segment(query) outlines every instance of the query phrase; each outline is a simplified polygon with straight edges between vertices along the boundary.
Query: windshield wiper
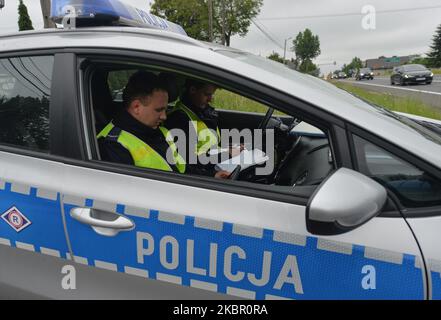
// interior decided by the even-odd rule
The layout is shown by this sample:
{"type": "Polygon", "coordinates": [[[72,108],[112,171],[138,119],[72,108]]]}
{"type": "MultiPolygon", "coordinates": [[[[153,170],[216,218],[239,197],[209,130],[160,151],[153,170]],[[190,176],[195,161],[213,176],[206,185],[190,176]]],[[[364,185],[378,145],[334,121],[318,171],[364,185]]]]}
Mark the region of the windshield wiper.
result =
{"type": "Polygon", "coordinates": [[[440,135],[441,137],[441,125],[440,125],[425,121],[415,121],[418,123],[428,129],[440,135]]]}

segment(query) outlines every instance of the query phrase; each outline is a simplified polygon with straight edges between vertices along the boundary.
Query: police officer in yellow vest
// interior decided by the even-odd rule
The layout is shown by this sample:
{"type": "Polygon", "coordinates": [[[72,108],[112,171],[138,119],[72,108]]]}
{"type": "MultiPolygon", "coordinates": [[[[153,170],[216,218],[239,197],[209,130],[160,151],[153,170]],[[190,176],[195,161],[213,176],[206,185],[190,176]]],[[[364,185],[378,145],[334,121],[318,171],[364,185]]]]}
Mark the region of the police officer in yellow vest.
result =
{"type": "MultiPolygon", "coordinates": [[[[140,70],[131,77],[123,93],[123,100],[124,108],[98,135],[99,148],[102,160],[107,161],[134,165],[140,167],[183,173],[205,174],[194,167],[187,166],[186,162],[178,153],[172,137],[166,128],[160,125],[167,119],[166,113],[168,102],[167,84],[154,74],[140,70]],[[171,156],[173,161],[167,161],[167,151],[171,156]]],[[[223,171],[211,174],[218,178],[228,178],[229,173],[223,171]]]]}
{"type": "MultiPolygon", "coordinates": [[[[173,108],[169,113],[165,126],[169,129],[179,129],[183,130],[187,138],[187,151],[196,153],[198,156],[206,153],[211,149],[219,147],[221,138],[218,123],[218,113],[210,104],[217,88],[215,85],[191,79],[187,79],[184,92],[173,108]],[[190,140],[191,135],[190,130],[196,133],[197,140],[193,141],[190,140]]],[[[238,152],[230,148],[230,155],[235,155],[241,152],[240,148],[238,152]]]]}

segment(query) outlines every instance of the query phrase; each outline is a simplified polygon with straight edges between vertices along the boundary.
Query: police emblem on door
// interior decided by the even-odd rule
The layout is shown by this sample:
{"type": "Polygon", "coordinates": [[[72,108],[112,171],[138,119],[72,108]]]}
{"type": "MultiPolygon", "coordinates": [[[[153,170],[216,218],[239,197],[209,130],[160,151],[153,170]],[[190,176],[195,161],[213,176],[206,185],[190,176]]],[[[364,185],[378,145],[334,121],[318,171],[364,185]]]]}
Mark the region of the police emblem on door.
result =
{"type": "Polygon", "coordinates": [[[31,225],[31,221],[22,213],[14,206],[1,215],[2,219],[17,232],[19,232],[31,225]]]}

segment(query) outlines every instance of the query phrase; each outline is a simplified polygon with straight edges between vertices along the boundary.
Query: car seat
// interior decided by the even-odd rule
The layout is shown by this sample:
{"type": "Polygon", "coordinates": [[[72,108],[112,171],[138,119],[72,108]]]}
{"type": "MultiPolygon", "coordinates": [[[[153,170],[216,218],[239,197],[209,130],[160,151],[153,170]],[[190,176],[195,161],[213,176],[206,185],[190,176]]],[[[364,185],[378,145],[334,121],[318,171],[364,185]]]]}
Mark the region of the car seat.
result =
{"type": "Polygon", "coordinates": [[[92,74],[91,85],[91,90],[92,102],[93,110],[95,118],[95,125],[96,133],[99,133],[114,117],[118,110],[120,106],[114,101],[107,82],[108,76],[108,71],[100,69],[98,69],[92,74]]]}

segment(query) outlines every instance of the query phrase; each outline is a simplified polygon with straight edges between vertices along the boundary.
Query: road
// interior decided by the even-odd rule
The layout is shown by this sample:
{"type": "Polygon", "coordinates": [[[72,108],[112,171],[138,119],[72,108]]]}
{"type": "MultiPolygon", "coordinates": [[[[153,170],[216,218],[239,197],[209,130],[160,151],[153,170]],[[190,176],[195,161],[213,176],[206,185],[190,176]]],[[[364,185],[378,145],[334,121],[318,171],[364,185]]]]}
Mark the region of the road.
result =
{"type": "Polygon", "coordinates": [[[400,86],[398,85],[391,86],[389,77],[377,77],[373,80],[368,80],[356,81],[353,79],[349,79],[339,80],[340,82],[349,83],[356,86],[359,86],[371,91],[388,93],[395,96],[412,98],[420,100],[427,104],[439,108],[441,111],[441,76],[435,76],[432,84],[428,85],[424,84],[400,86]]]}

